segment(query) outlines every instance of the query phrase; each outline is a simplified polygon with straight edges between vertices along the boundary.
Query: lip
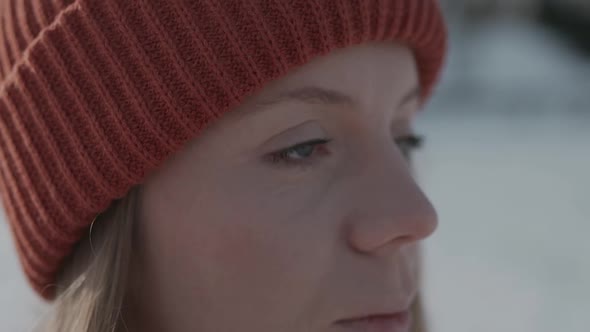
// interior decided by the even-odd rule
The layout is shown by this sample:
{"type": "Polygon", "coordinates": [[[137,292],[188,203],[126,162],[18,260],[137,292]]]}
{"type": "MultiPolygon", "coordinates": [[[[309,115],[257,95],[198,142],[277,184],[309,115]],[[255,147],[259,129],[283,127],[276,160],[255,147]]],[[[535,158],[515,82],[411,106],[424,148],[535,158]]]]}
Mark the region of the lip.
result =
{"type": "Polygon", "coordinates": [[[374,314],[358,317],[340,320],[335,323],[338,326],[342,327],[344,331],[351,332],[409,332],[412,320],[412,313],[408,310],[398,312],[379,314],[374,314]]]}

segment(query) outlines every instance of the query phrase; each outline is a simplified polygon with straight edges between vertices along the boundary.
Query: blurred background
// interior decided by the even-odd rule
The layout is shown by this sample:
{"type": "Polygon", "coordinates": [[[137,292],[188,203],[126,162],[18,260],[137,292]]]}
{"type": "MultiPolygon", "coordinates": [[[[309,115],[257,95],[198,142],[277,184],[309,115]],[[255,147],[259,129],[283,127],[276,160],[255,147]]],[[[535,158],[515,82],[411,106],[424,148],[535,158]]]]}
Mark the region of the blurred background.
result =
{"type": "Polygon", "coordinates": [[[422,184],[439,211],[440,228],[426,243],[425,293],[433,332],[590,332],[590,0],[443,0],[450,26],[451,52],[447,69],[438,92],[418,121],[418,131],[426,135],[427,141],[416,162],[422,184]]]}
{"type": "MultiPolygon", "coordinates": [[[[449,22],[451,36],[450,55],[440,88],[417,122],[418,133],[426,135],[426,144],[415,160],[420,180],[439,212],[440,227],[425,245],[425,294],[432,332],[589,332],[590,326],[590,0],[442,0],[442,4],[449,22]]],[[[17,261],[7,224],[0,221],[0,331],[28,332],[45,309],[28,288],[17,261]]]]}

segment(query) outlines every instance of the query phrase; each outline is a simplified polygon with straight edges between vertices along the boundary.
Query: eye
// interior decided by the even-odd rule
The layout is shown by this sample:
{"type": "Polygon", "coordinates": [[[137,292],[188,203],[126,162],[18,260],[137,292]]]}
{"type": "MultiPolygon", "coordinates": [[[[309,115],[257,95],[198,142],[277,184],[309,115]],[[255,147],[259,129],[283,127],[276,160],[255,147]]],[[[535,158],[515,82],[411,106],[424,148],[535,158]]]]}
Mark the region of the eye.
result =
{"type": "Polygon", "coordinates": [[[322,139],[316,139],[310,141],[304,142],[282,150],[269,154],[268,157],[269,161],[274,164],[297,165],[305,164],[313,161],[314,158],[328,153],[325,146],[330,140],[322,139]]]}
{"type": "Polygon", "coordinates": [[[410,134],[408,135],[402,136],[395,138],[395,141],[403,155],[406,160],[410,162],[412,157],[412,153],[418,149],[423,145],[424,138],[421,136],[410,134]]]}

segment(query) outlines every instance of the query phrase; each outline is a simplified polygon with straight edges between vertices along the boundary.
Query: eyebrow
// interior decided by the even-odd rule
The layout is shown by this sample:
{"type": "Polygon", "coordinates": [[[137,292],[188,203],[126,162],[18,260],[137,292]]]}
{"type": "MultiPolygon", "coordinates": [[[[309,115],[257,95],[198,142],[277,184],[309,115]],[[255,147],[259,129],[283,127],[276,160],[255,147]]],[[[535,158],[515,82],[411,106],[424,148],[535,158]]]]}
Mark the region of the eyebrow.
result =
{"type": "MultiPolygon", "coordinates": [[[[353,97],[341,92],[315,86],[306,86],[304,87],[298,88],[280,93],[276,96],[256,103],[257,108],[265,108],[282,103],[293,102],[301,102],[309,104],[337,105],[356,106],[357,104],[353,97]]],[[[421,96],[421,90],[419,84],[413,88],[401,98],[399,103],[398,108],[421,96]]]]}

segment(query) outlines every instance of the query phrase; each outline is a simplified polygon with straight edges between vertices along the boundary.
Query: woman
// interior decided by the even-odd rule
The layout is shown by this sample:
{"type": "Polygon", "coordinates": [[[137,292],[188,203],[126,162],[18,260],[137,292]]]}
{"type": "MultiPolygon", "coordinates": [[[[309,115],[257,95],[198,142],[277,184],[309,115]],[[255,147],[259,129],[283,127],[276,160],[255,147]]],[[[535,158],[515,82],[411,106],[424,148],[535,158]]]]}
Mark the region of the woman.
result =
{"type": "Polygon", "coordinates": [[[276,0],[207,1],[159,0],[124,1],[106,0],[29,1],[5,2],[0,97],[0,174],[3,202],[25,273],[38,295],[54,303],[54,314],[42,331],[405,331],[420,329],[418,244],[436,229],[436,212],[411,176],[410,153],[419,141],[412,132],[412,120],[433,89],[444,58],[446,41],[445,28],[435,0],[350,1],[276,0]]]}

